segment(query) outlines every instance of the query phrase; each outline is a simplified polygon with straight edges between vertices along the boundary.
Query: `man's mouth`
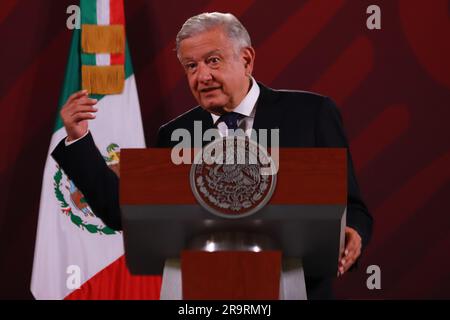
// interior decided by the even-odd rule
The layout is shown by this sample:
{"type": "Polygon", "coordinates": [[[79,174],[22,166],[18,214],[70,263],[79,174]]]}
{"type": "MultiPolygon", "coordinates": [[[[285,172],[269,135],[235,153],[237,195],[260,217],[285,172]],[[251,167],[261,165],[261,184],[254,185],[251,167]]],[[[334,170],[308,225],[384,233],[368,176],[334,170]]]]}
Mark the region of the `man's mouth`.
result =
{"type": "Polygon", "coordinates": [[[202,93],[206,93],[216,90],[220,89],[222,87],[212,87],[208,88],[204,88],[199,91],[202,93]]]}

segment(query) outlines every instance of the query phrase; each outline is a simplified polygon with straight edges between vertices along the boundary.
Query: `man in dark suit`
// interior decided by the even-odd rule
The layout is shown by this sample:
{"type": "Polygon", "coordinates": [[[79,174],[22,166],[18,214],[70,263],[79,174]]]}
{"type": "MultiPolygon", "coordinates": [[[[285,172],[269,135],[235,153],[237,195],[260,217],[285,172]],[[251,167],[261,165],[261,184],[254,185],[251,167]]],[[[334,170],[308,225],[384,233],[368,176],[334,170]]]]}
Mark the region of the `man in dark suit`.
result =
{"type": "MultiPolygon", "coordinates": [[[[227,136],[230,129],[240,128],[247,132],[260,129],[279,129],[281,147],[348,147],[339,112],[334,103],[329,98],[310,92],[273,90],[258,82],[251,76],[255,59],[255,52],[251,45],[250,38],[244,26],[232,14],[208,13],[189,18],[181,29],[177,37],[177,55],[186,73],[190,89],[200,105],[161,127],[158,134],[157,147],[174,147],[179,141],[172,141],[172,132],[177,129],[185,129],[194,133],[194,121],[201,121],[203,131],[217,127],[221,136],[227,136]]],[[[83,193],[94,212],[111,228],[121,229],[120,210],[118,196],[119,179],[106,165],[88,130],[88,120],[95,118],[95,100],[88,98],[86,92],[82,91],[71,96],[61,111],[61,115],[68,135],[55,149],[52,154],[54,158],[83,193]]],[[[346,245],[344,253],[339,262],[339,273],[343,274],[353,265],[360,255],[362,249],[369,241],[372,229],[372,218],[361,197],[354,172],[351,156],[348,151],[348,190],[346,238],[346,245]]],[[[306,277],[307,292],[310,299],[331,297],[331,279],[314,279],[306,277]]]]}

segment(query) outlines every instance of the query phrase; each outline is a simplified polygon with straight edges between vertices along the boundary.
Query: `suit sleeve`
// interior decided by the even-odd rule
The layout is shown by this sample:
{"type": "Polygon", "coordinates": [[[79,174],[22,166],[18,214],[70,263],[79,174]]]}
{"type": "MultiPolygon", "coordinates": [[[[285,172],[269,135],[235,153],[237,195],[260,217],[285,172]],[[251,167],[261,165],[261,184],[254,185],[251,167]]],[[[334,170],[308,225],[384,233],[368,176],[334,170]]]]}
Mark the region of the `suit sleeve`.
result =
{"type": "Polygon", "coordinates": [[[170,141],[170,137],[165,126],[161,126],[158,131],[156,146],[154,147],[159,148],[165,148],[169,147],[169,146],[168,142],[170,141]]]}
{"type": "Polygon", "coordinates": [[[320,147],[342,147],[347,148],[348,199],[347,200],[347,226],[351,227],[357,231],[361,237],[363,248],[367,245],[371,237],[373,220],[371,215],[361,196],[360,191],[355,174],[351,155],[348,142],[342,123],[342,119],[338,109],[332,100],[328,98],[324,98],[323,102],[320,109],[317,123],[318,123],[316,135],[317,139],[316,143],[320,147]]]}
{"type": "Polygon", "coordinates": [[[115,173],[107,166],[103,157],[97,148],[90,132],[87,136],[73,144],[65,146],[64,139],[60,142],[52,153],[52,156],[58,164],[83,194],[87,202],[97,217],[98,217],[109,227],[115,230],[122,230],[120,206],[119,201],[119,179],[115,173]]]}

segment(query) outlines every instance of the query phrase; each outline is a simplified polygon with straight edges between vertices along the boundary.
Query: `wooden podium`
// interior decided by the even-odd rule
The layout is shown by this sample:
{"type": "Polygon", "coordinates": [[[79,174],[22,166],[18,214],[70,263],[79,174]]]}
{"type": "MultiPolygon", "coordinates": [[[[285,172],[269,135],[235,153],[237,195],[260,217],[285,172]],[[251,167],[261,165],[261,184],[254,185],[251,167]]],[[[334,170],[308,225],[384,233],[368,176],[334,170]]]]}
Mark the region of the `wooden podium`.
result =
{"type": "Polygon", "coordinates": [[[344,243],[345,214],[347,197],[347,167],[346,150],[338,148],[279,149],[279,168],[276,188],[269,203],[257,213],[241,219],[226,219],[211,214],[198,204],[191,190],[189,176],[191,165],[174,165],[170,159],[171,149],[121,149],[120,195],[127,265],[133,274],[161,274],[166,259],[181,258],[183,299],[278,299],[281,263],[284,258],[301,258],[306,275],[317,276],[336,276],[339,256],[343,249],[344,243]],[[217,244],[210,241],[216,238],[217,244]]]}

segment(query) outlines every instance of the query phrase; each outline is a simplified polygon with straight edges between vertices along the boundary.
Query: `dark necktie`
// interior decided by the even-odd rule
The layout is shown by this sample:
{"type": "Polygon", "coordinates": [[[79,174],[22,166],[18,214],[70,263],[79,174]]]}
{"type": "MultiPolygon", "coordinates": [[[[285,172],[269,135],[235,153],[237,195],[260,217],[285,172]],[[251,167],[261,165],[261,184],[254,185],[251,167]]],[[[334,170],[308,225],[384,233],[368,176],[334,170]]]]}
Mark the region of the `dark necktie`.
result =
{"type": "Polygon", "coordinates": [[[234,112],[224,113],[219,119],[218,122],[224,122],[229,130],[236,130],[238,127],[238,120],[243,117],[242,115],[234,112]]]}

